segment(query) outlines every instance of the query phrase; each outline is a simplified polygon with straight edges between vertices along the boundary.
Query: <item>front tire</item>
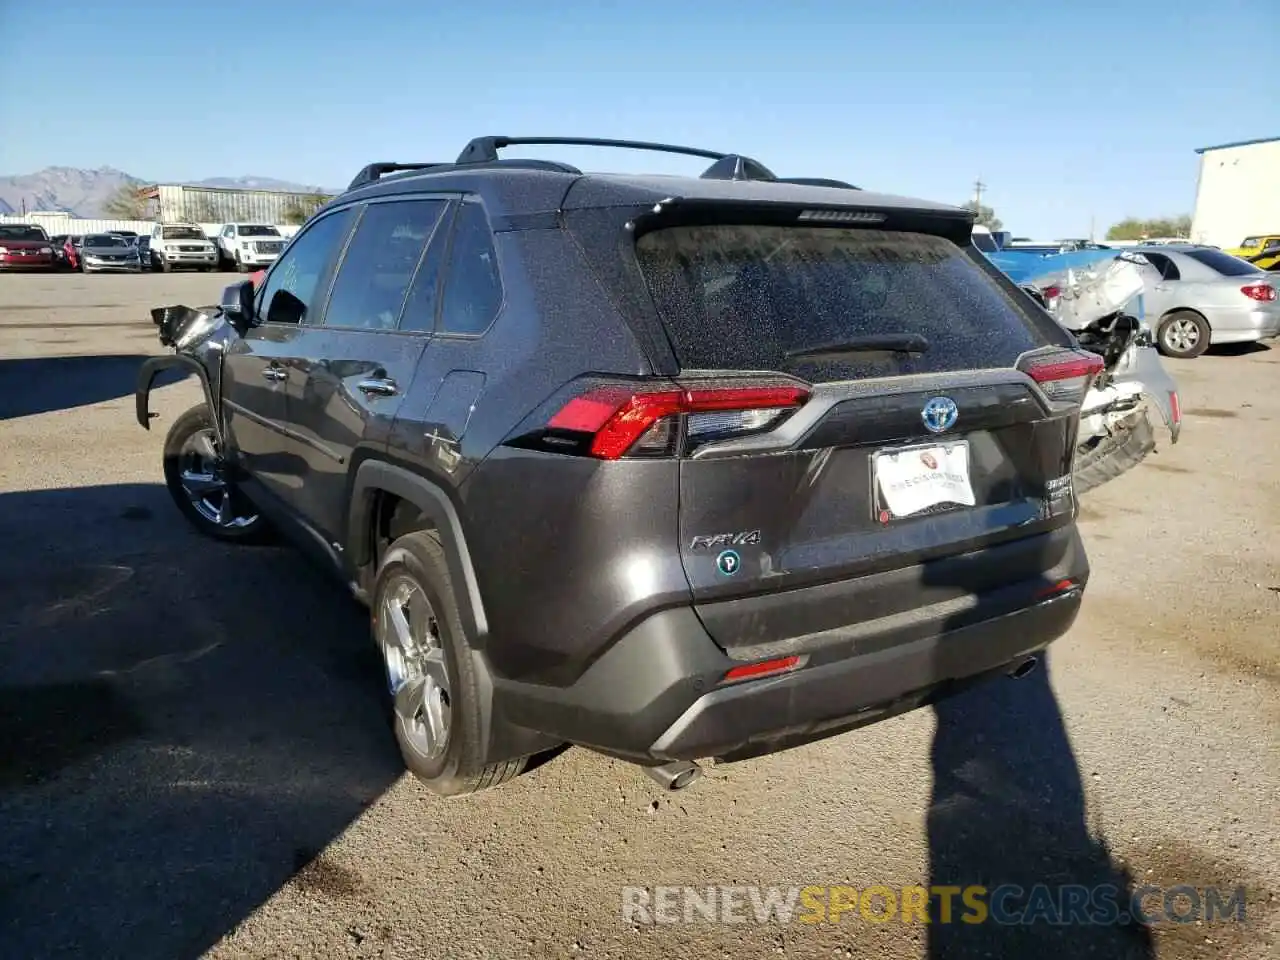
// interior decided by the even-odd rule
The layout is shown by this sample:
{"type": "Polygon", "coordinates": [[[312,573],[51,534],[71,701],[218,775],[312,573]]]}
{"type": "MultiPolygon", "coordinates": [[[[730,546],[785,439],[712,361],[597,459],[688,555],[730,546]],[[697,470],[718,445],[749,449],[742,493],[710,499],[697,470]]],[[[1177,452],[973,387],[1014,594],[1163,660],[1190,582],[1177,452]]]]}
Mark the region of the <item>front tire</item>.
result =
{"type": "Polygon", "coordinates": [[[219,449],[211,413],[206,403],[187,410],[174,422],[165,439],[163,466],[166,486],[178,509],[200,533],[221,541],[247,544],[268,542],[271,538],[269,525],[252,504],[248,502],[229,479],[219,449]]]}
{"type": "Polygon", "coordinates": [[[172,271],[172,264],[165,258],[161,257],[159,260],[160,271],[164,273],[168,273],[172,271]]]}
{"type": "Polygon", "coordinates": [[[1179,310],[1167,315],[1158,328],[1157,340],[1159,351],[1165,356],[1183,359],[1191,359],[1201,356],[1210,346],[1211,331],[1208,322],[1200,314],[1187,310],[1179,310]]]}
{"type": "Polygon", "coordinates": [[[407,769],[433,793],[443,797],[457,797],[500,785],[518,775],[526,767],[527,756],[491,763],[487,760],[482,711],[486,702],[465,636],[444,552],[435,534],[423,531],[399,537],[386,552],[370,599],[374,638],[382,654],[392,701],[393,727],[407,769]]]}

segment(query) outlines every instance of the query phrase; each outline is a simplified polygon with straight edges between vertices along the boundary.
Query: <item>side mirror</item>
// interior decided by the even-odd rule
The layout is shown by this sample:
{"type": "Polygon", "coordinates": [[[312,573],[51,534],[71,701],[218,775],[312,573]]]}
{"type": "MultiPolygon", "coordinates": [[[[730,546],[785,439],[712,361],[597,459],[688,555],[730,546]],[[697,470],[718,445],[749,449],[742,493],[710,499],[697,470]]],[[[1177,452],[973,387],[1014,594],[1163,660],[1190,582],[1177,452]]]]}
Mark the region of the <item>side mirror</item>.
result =
{"type": "Polygon", "coordinates": [[[245,280],[225,288],[222,295],[220,307],[228,321],[242,337],[254,321],[254,310],[255,288],[251,280],[245,280]]]}

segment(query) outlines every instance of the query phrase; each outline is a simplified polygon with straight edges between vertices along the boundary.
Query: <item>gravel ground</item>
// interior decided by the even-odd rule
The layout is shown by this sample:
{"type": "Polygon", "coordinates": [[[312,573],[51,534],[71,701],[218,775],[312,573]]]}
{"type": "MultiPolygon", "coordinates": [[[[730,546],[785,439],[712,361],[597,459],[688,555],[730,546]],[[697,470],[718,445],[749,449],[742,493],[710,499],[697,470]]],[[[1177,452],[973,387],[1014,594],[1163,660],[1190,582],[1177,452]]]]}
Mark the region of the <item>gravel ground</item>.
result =
{"type": "Polygon", "coordinates": [[[1054,648],[1049,666],[1020,681],[999,681],[943,705],[778,756],[714,769],[693,789],[668,796],[629,766],[571,749],[504,788],[463,801],[437,801],[403,774],[381,709],[382,685],[362,610],[289,549],[222,548],[187,530],[159,482],[162,432],[198,396],[192,380],[163,387],[154,403],[162,418],[149,434],[132,421],[133,374],[142,356],[160,350],[145,310],[161,303],[214,301],[226,276],[0,276],[0,840],[0,955],[7,957],[629,957],[1276,957],[1280,945],[1280,416],[1273,403],[1280,349],[1236,349],[1173,365],[1187,417],[1183,441],[1084,498],[1081,519],[1094,571],[1079,625],[1054,648]],[[852,914],[838,924],[636,924],[622,920],[623,885],[960,884],[1247,885],[1246,922],[1112,926],[876,923],[852,914]]]}

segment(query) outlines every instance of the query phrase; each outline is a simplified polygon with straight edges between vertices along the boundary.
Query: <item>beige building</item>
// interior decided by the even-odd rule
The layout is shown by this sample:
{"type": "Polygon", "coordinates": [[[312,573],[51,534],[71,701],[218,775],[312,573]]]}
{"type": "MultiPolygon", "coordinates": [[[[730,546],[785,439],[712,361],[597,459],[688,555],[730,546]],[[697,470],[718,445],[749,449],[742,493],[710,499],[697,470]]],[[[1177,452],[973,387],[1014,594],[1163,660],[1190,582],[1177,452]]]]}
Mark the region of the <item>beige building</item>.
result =
{"type": "Polygon", "coordinates": [[[1225,248],[1237,247],[1248,235],[1280,233],[1280,136],[1200,148],[1196,152],[1201,156],[1192,226],[1192,240],[1225,248]]]}

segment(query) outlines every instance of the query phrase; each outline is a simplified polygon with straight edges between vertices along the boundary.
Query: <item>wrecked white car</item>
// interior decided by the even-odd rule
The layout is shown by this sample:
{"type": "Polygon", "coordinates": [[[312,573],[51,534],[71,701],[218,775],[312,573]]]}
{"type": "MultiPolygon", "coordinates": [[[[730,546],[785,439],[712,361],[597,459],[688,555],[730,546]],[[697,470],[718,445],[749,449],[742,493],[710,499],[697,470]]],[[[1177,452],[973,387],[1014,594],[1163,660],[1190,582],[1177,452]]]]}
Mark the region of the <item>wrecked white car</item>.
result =
{"type": "MultiPolygon", "coordinates": [[[[1151,329],[1143,319],[1142,292],[1153,268],[1143,258],[1118,251],[1102,250],[1043,257],[1017,265],[1022,269],[1007,270],[1050,314],[1076,337],[1081,346],[1103,357],[1105,368],[1083,403],[1074,473],[1077,493],[1090,490],[1134,467],[1157,448],[1157,429],[1167,433],[1170,443],[1177,443],[1182,422],[1176,383],[1162,364],[1151,329]]],[[[1005,260],[1011,252],[1002,251],[998,257],[1005,260]]]]}

